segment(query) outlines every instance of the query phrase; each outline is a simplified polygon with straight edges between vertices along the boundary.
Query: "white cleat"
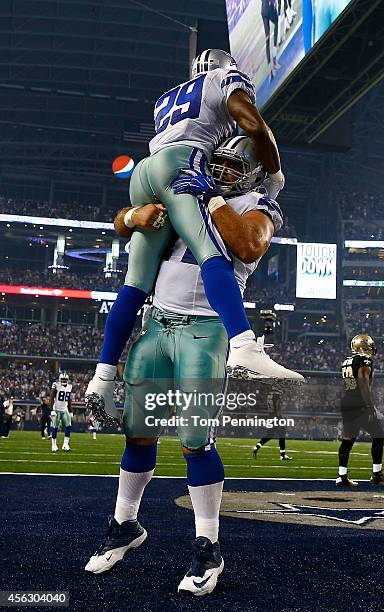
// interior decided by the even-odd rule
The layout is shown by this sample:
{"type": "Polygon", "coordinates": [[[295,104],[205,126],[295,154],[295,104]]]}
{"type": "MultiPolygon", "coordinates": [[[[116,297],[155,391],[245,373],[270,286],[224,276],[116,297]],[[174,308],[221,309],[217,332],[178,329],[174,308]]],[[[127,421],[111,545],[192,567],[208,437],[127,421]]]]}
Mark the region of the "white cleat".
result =
{"type": "Polygon", "coordinates": [[[65,452],[70,452],[72,449],[68,446],[62,446],[62,450],[65,452]]]}
{"type": "Polygon", "coordinates": [[[115,404],[113,396],[115,385],[115,379],[111,380],[105,380],[96,375],[95,375],[89,383],[85,395],[85,401],[87,408],[91,410],[92,414],[99,423],[111,426],[120,426],[120,416],[115,404]]]}
{"type": "Polygon", "coordinates": [[[304,377],[300,374],[292,370],[288,369],[274,361],[264,350],[264,338],[263,336],[239,348],[231,349],[227,365],[227,370],[228,376],[235,378],[250,379],[259,379],[269,384],[272,384],[280,380],[287,380],[296,382],[300,381],[304,381],[304,377]]]}
{"type": "Polygon", "coordinates": [[[87,563],[84,570],[96,574],[100,574],[110,570],[117,563],[122,560],[127,551],[137,548],[144,542],[147,537],[147,531],[136,521],[126,521],[120,524],[112,517],[109,523],[106,539],[87,563]]]}
{"type": "Polygon", "coordinates": [[[58,447],[53,447],[53,448],[50,450],[54,453],[59,451],[58,447]]]}
{"type": "Polygon", "coordinates": [[[215,589],[219,576],[223,570],[224,566],[224,562],[221,555],[219,541],[214,544],[206,537],[198,537],[194,542],[194,553],[190,569],[181,581],[178,587],[178,593],[191,594],[198,596],[203,596],[209,594],[215,589]]]}

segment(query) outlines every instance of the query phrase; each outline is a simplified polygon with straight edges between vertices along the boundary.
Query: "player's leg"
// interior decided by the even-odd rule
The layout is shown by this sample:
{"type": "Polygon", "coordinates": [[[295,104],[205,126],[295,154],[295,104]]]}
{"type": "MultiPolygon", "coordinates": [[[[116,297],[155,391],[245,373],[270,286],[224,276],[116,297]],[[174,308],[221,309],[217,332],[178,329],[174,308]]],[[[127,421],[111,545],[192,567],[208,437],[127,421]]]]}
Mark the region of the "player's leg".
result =
{"type": "Polygon", "coordinates": [[[355,441],[356,437],[343,437],[338,453],[339,459],[338,477],[336,480],[336,485],[344,487],[355,487],[358,483],[348,478],[348,465],[350,453],[355,441]]]}
{"type": "Polygon", "coordinates": [[[384,485],[384,478],[382,470],[383,456],[383,448],[384,438],[373,438],[372,441],[371,451],[373,467],[372,468],[372,475],[370,481],[373,484],[380,485],[384,485]]]}
{"type": "Polygon", "coordinates": [[[58,412],[54,410],[51,413],[51,448],[52,452],[57,452],[58,450],[57,444],[58,422],[58,412]]]}
{"type": "Polygon", "coordinates": [[[221,407],[216,401],[206,400],[206,394],[224,393],[225,387],[225,374],[227,347],[227,335],[220,320],[211,318],[195,317],[193,322],[175,329],[175,376],[176,388],[180,388],[184,393],[204,392],[199,402],[189,404],[187,409],[179,405],[177,415],[186,419],[178,428],[178,432],[187,466],[187,484],[194,512],[196,536],[192,562],[189,570],[180,583],[177,591],[201,596],[212,592],[224,567],[219,541],[219,514],[224,478],[224,468],[214,442],[214,427],[210,424],[218,418],[221,407]]]}
{"type": "Polygon", "coordinates": [[[260,449],[261,448],[272,439],[264,436],[255,446],[253,450],[253,455],[256,460],[257,456],[257,455],[260,449]]]}
{"type": "Polygon", "coordinates": [[[286,438],[285,436],[281,436],[280,438],[279,436],[279,444],[280,456],[280,460],[287,461],[292,460],[292,457],[288,456],[286,452],[286,438]]]}
{"type": "Polygon", "coordinates": [[[62,448],[63,451],[68,452],[71,450],[69,445],[71,432],[71,417],[68,410],[66,410],[61,413],[62,430],[63,428],[64,434],[64,439],[63,443],[62,448]]]}
{"type": "Polygon", "coordinates": [[[277,61],[277,48],[278,44],[279,24],[279,16],[277,11],[275,7],[270,9],[270,20],[272,24],[273,22],[274,28],[273,42],[272,51],[272,58],[273,68],[276,72],[280,67],[277,61]]]}
{"type": "Polygon", "coordinates": [[[137,340],[130,351],[125,370],[126,394],[124,412],[124,429],[126,437],[126,447],[121,461],[118,490],[114,516],[109,523],[106,539],[91,558],[85,567],[86,571],[98,574],[107,571],[123,558],[126,552],[141,545],[147,537],[147,531],[138,523],[137,516],[143,493],[153,474],[156,462],[157,438],[160,434],[162,428],[145,424],[145,418],[149,415],[155,418],[164,418],[165,407],[155,410],[146,410],[145,397],[154,389],[159,389],[154,377],[159,377],[160,388],[163,380],[168,381],[173,375],[172,363],[161,350],[160,343],[167,341],[161,324],[150,318],[145,327],[146,333],[137,340]]]}
{"type": "MultiPolygon", "coordinates": [[[[162,254],[173,234],[173,230],[167,218],[164,225],[155,232],[147,232],[137,227],[133,233],[130,243],[130,251],[128,269],[124,286],[120,291],[108,315],[105,327],[104,338],[99,361],[94,378],[90,381],[86,393],[87,403],[93,413],[100,422],[113,425],[118,424],[119,416],[113,398],[117,365],[124,348],[132,333],[137,315],[152,289],[162,254]]],[[[130,195],[132,203],[137,206],[156,201],[157,197],[154,193],[148,178],[148,170],[149,158],[145,158],[137,165],[131,179],[130,188],[130,195]]]]}

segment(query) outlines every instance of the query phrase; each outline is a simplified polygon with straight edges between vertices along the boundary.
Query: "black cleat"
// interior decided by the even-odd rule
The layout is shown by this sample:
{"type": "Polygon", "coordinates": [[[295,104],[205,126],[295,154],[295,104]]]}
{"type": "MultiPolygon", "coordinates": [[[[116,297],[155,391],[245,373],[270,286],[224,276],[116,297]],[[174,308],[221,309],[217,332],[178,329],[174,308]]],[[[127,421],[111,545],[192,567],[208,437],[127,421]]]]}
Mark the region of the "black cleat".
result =
{"type": "Polygon", "coordinates": [[[194,548],[194,553],[190,568],[178,586],[178,592],[185,594],[192,594],[196,596],[202,596],[211,593],[216,586],[218,578],[224,567],[224,562],[221,555],[219,541],[213,544],[207,537],[197,537],[193,544],[194,548]]]}
{"type": "Polygon", "coordinates": [[[379,485],[383,486],[384,484],[384,476],[381,470],[380,472],[372,473],[372,475],[370,479],[370,483],[374,485],[379,485]]]}
{"type": "Polygon", "coordinates": [[[346,487],[353,488],[358,486],[358,482],[349,479],[347,475],[339,476],[341,475],[339,475],[335,482],[336,486],[341,487],[346,487]]]}
{"type": "Polygon", "coordinates": [[[120,524],[113,518],[110,519],[106,538],[103,544],[98,548],[85,567],[86,571],[96,574],[100,574],[109,570],[119,561],[123,558],[127,550],[137,548],[143,543],[147,536],[146,530],[141,526],[137,520],[130,521],[126,521],[120,524]]]}
{"type": "Polygon", "coordinates": [[[256,445],[253,450],[253,455],[254,459],[257,459],[257,456],[259,449],[256,445]]]}

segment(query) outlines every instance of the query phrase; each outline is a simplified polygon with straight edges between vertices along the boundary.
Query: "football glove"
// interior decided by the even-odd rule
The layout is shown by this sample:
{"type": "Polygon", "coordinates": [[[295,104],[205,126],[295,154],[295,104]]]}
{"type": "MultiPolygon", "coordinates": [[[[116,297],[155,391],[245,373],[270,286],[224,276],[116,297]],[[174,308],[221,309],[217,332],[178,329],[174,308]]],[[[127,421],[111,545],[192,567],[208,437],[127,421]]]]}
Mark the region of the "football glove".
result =
{"type": "Polygon", "coordinates": [[[262,184],[262,187],[264,187],[269,197],[273,200],[275,200],[279,193],[284,187],[285,183],[285,178],[282,172],[280,171],[273,175],[269,175],[262,184]]]}
{"type": "Polygon", "coordinates": [[[204,204],[208,204],[209,200],[213,197],[220,196],[221,192],[216,185],[212,176],[187,168],[186,168],[179,171],[185,176],[172,180],[171,186],[176,194],[188,193],[197,197],[202,197],[204,204]]]}

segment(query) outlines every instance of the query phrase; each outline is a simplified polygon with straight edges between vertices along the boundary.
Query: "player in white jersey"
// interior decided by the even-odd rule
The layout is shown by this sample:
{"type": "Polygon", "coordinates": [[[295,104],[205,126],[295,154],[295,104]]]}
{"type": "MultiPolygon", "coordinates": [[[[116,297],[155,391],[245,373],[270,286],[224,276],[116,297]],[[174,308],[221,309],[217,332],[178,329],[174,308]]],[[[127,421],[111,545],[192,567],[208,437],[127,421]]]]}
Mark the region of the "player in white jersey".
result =
{"type": "Polygon", "coordinates": [[[50,397],[51,413],[51,434],[52,452],[58,452],[57,439],[58,430],[60,425],[64,433],[64,439],[62,447],[62,450],[67,452],[71,450],[69,446],[71,431],[71,399],[72,385],[69,381],[69,377],[65,372],[59,375],[59,380],[53,383],[50,397]]]}
{"type": "MultiPolygon", "coordinates": [[[[200,270],[192,254],[180,237],[175,243],[167,260],[162,262],[155,287],[154,307],[137,341],[133,344],[125,369],[126,395],[124,417],[126,448],[122,458],[117,499],[114,518],[110,521],[106,539],[86,565],[85,570],[97,574],[107,571],[121,559],[129,549],[137,548],[147,538],[147,531],[138,523],[137,514],[144,489],[152,477],[156,461],[157,440],[162,428],[158,421],[169,416],[169,406],[155,405],[153,410],[146,412],[144,399],[154,391],[163,393],[172,387],[184,392],[194,389],[218,392],[222,391],[225,378],[228,338],[224,326],[206,299],[200,270]],[[147,422],[148,414],[152,420],[147,422]]],[[[224,477],[224,468],[215,446],[214,431],[205,421],[199,422],[200,416],[214,418],[218,416],[217,405],[176,406],[176,415],[185,419],[178,424],[178,432],[187,466],[187,482],[195,515],[196,537],[191,567],[180,583],[178,590],[200,596],[211,593],[224,566],[218,539],[219,527],[219,513],[224,477]]],[[[282,214],[277,203],[259,193],[251,192],[242,194],[241,188],[251,189],[257,180],[256,163],[248,164],[247,176],[238,172],[238,165],[246,161],[244,155],[244,136],[230,141],[220,149],[212,169],[218,181],[224,188],[231,184],[235,189],[227,191],[238,196],[227,200],[215,216],[215,223],[232,254],[236,278],[242,293],[248,277],[255,269],[261,257],[268,247],[274,231],[282,226],[282,214]]],[[[204,194],[208,191],[203,173],[186,178],[176,185],[177,189],[190,189],[204,194]]],[[[275,363],[264,355],[260,358],[275,363]]]]}
{"type": "MultiPolygon", "coordinates": [[[[114,382],[117,364],[126,343],[131,334],[137,314],[152,290],[161,257],[175,232],[184,240],[201,269],[204,288],[209,303],[222,320],[230,340],[235,361],[231,366],[234,373],[239,368],[258,373],[259,352],[255,336],[248,321],[229,255],[211,231],[211,216],[222,204],[213,198],[211,202],[190,192],[174,192],[170,185],[183,172],[197,172],[209,178],[208,162],[213,151],[221,139],[229,135],[238,124],[251,139],[249,147],[268,175],[265,184],[269,196],[274,198],[284,184],[278,151],[273,135],[255,107],[255,97],[253,85],[247,76],[238,70],[235,60],[225,51],[208,49],[198,56],[192,67],[192,79],[164,93],[155,104],[155,135],[150,144],[151,155],[137,165],[131,179],[130,194],[134,207],[126,210],[123,220],[125,226],[134,230],[131,241],[128,270],[125,283],[107,318],[104,342],[94,378],[90,381],[86,393],[87,405],[97,413],[98,421],[116,422],[117,413],[113,400],[114,382]],[[153,226],[157,231],[149,234],[140,227],[140,209],[147,202],[162,202],[154,212],[153,226]],[[165,205],[168,217],[164,216],[165,205]]],[[[209,194],[218,196],[220,192],[214,188],[209,194]]]]}

